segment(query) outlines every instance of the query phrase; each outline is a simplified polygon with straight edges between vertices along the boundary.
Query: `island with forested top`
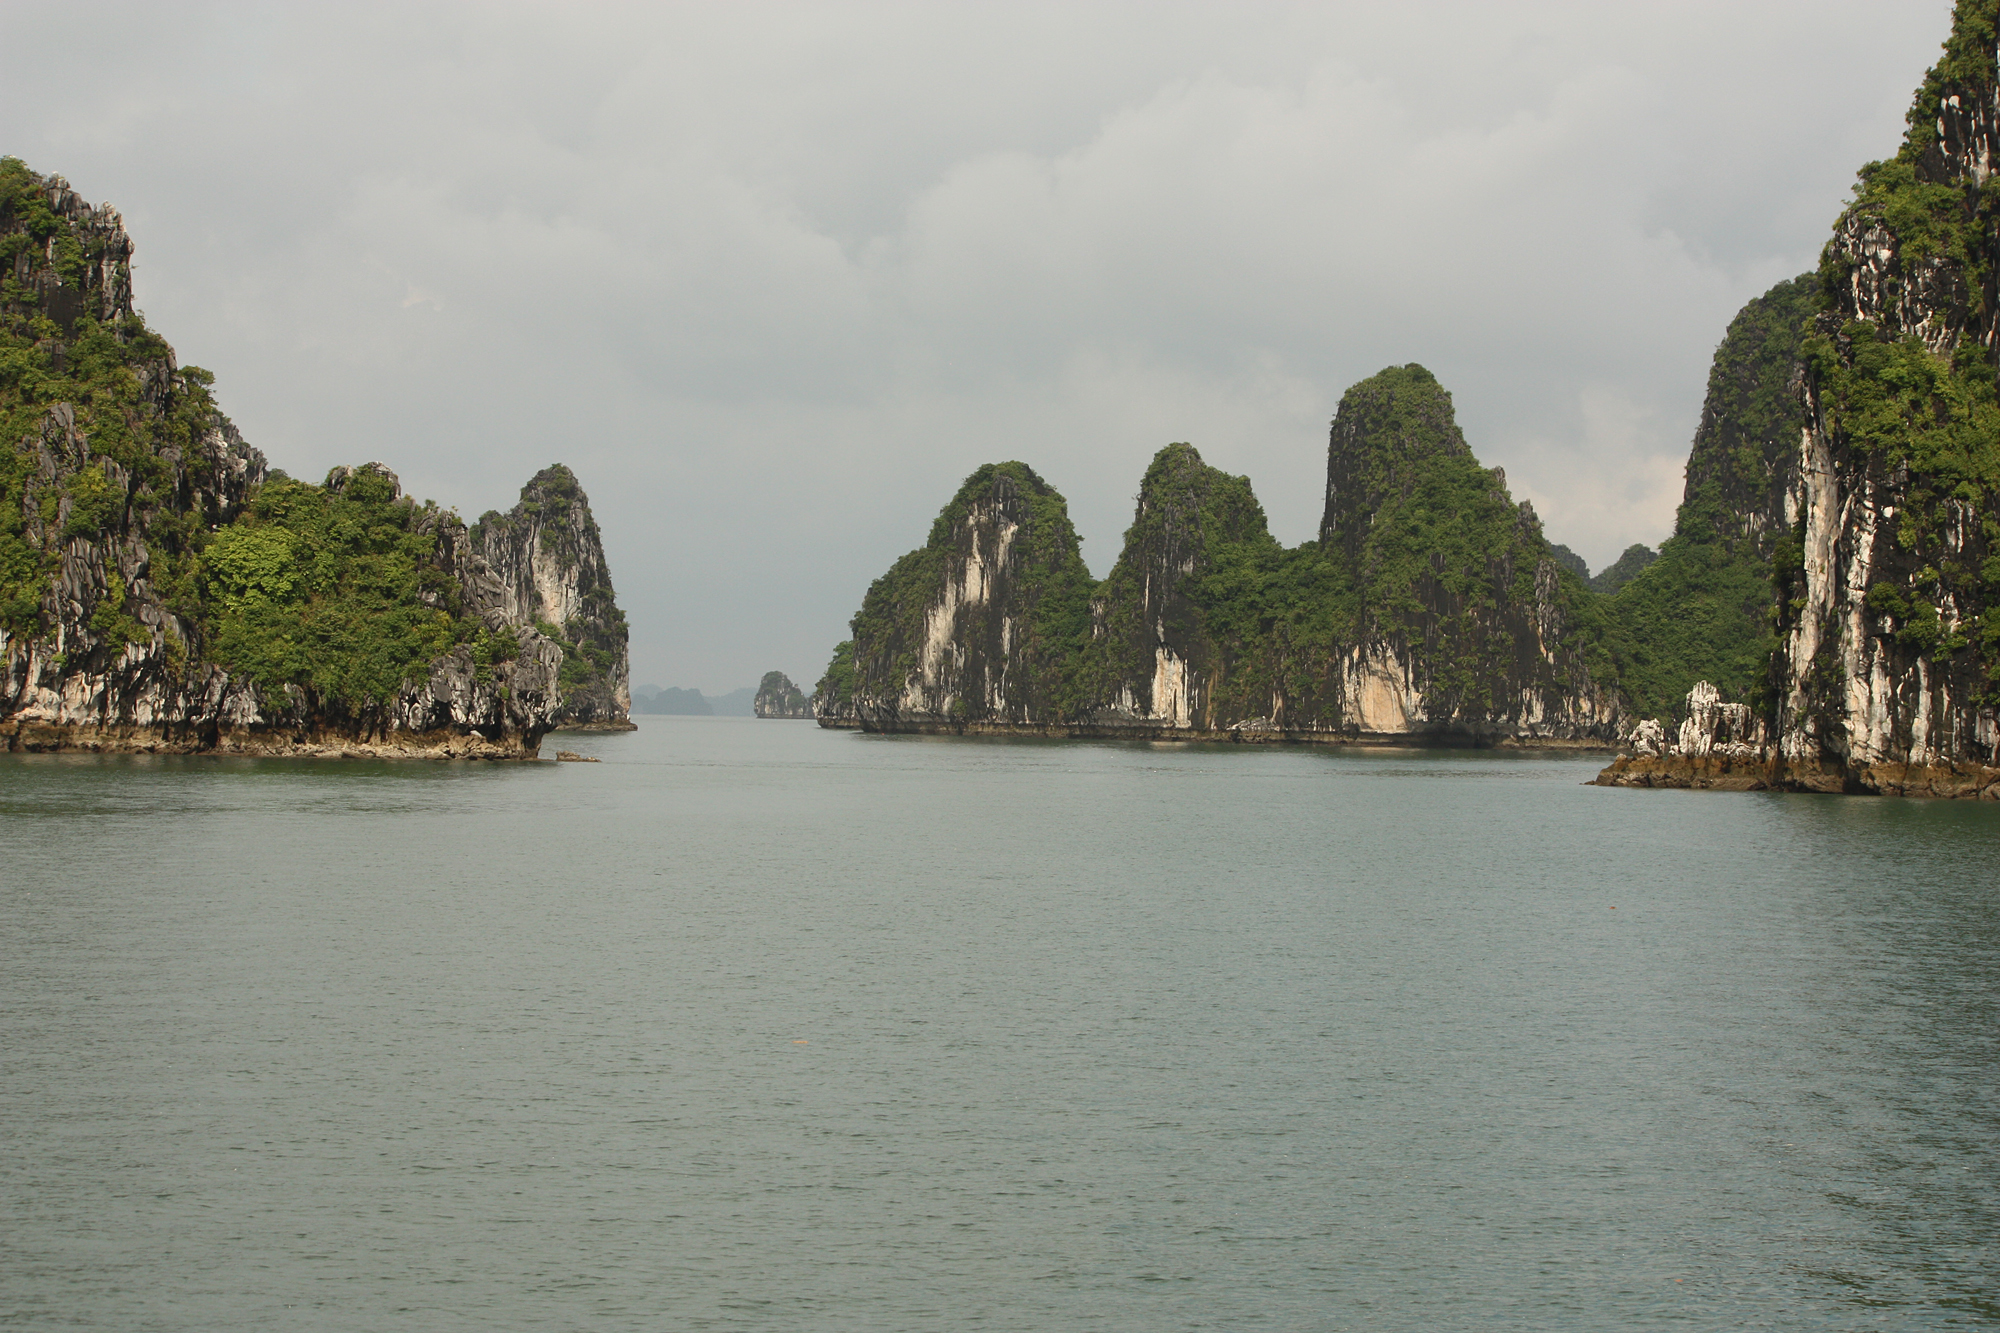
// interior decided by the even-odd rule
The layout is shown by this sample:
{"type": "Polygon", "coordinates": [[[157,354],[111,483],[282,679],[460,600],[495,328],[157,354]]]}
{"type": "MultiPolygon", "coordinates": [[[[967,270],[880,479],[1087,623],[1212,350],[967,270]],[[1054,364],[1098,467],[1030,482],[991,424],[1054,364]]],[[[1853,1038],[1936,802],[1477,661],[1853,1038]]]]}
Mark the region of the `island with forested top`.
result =
{"type": "Polygon", "coordinates": [[[569,469],[553,465],[527,484],[515,509],[468,526],[451,511],[404,495],[395,473],[381,463],[336,468],[317,486],[271,470],[217,407],[207,372],[186,366],[132,307],[130,239],[114,209],[89,205],[62,181],[0,158],[0,744],[5,749],[452,757],[531,757],[554,726],[628,727],[627,634],[585,494],[569,469]]]}

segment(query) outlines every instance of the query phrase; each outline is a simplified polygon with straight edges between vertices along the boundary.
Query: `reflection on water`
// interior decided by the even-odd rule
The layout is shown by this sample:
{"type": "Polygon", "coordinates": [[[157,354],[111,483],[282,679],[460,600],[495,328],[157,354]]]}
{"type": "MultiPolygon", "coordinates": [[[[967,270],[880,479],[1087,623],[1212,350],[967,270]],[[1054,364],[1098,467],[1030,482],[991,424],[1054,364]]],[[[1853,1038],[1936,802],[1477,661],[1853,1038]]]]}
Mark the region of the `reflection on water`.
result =
{"type": "Polygon", "coordinates": [[[137,1328],[1312,1329],[1807,1327],[1924,1329],[1998,1324],[2000,810],[1919,802],[1585,788],[1593,762],[1484,755],[888,739],[755,720],[648,718],[639,734],[564,738],[602,765],[451,765],[1,756],[0,1185],[0,1326],[137,1328]]]}

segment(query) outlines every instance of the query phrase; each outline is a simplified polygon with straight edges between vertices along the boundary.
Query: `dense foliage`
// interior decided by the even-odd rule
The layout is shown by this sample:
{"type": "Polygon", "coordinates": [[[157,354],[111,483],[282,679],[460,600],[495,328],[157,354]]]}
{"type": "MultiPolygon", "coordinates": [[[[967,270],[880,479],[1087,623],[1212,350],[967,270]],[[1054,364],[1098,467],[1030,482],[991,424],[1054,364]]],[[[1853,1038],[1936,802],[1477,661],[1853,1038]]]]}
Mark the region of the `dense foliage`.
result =
{"type": "Polygon", "coordinates": [[[513,655],[513,637],[489,632],[463,611],[460,584],[435,561],[441,513],[433,503],[419,506],[397,495],[394,481],[384,473],[363,467],[335,490],[276,477],[258,489],[239,520],[215,533],[199,557],[201,650],[207,659],[251,677],[268,691],[298,685],[319,701],[388,703],[405,683],[426,677],[434,660],[461,644],[471,644],[477,663],[488,666],[513,655]]]}
{"type": "Polygon", "coordinates": [[[1730,700],[1754,698],[1766,680],[1773,647],[1773,553],[1790,535],[1784,521],[1784,495],[1796,475],[1796,457],[1805,415],[1797,391],[1805,329],[1822,305],[1821,291],[1810,276],[1781,283],[1745,306],[1732,322],[1713,359],[1702,416],[1687,467],[1687,487],[1674,532],[1652,559],[1643,547],[1630,548],[1618,564],[1641,566],[1613,592],[1597,617],[1610,673],[1642,716],[1676,716],[1695,682],[1708,679],[1730,700]]]}
{"type": "MultiPolygon", "coordinates": [[[[1595,575],[1586,577],[1586,584],[1594,592],[1608,596],[1616,593],[1658,559],[1658,552],[1642,543],[1636,543],[1627,547],[1615,561],[1595,575]]],[[[1556,551],[1559,561],[1565,548],[1557,547],[1556,551]]]]}
{"type": "Polygon", "coordinates": [[[815,686],[814,697],[814,710],[822,716],[839,717],[852,717],[856,681],[853,643],[851,639],[837,643],[825,672],[815,686]]]}
{"type": "MultiPolygon", "coordinates": [[[[1513,502],[1502,473],[1480,466],[1457,425],[1451,396],[1424,366],[1392,367],[1351,388],[1343,397],[1332,430],[1327,509],[1321,544],[1351,580],[1358,601],[1356,635],[1420,646],[1436,715],[1477,719],[1496,714],[1507,704],[1495,688],[1520,685],[1518,667],[1531,657],[1538,570],[1550,552],[1532,508],[1513,502]]],[[[1566,624],[1576,622],[1588,595],[1573,571],[1556,562],[1555,606],[1566,624]]]]}

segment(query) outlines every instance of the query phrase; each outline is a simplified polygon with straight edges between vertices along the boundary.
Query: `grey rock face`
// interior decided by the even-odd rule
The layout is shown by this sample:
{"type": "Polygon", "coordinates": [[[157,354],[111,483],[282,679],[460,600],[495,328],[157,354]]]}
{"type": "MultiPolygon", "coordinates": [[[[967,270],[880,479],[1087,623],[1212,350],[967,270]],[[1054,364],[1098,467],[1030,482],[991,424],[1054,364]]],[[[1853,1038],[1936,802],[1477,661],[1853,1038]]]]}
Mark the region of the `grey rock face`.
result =
{"type": "Polygon", "coordinates": [[[794,682],[784,672],[775,671],[764,674],[753,703],[753,714],[759,718],[784,719],[810,719],[815,717],[811,703],[794,682]]]}
{"type": "Polygon", "coordinates": [[[627,627],[622,611],[617,607],[600,534],[580,484],[569,469],[559,464],[543,469],[522,490],[518,503],[508,514],[486,513],[472,530],[472,547],[498,581],[500,612],[507,621],[539,626],[563,650],[562,691],[555,722],[560,727],[628,729],[632,725],[627,627]]]}

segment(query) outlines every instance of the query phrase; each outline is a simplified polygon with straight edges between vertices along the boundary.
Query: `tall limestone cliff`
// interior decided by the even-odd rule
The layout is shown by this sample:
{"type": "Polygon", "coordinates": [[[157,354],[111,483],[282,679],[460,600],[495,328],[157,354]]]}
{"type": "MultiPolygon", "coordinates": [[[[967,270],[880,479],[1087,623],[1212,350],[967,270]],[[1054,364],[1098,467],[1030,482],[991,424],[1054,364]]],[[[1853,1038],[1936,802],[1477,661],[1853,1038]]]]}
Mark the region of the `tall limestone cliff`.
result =
{"type": "Polygon", "coordinates": [[[562,648],[561,702],[554,719],[558,727],[631,730],[628,631],[623,612],[617,607],[600,534],[580,484],[569,468],[557,463],[540,471],[522,490],[517,504],[505,515],[489,510],[472,529],[472,545],[499,579],[509,620],[534,626],[562,648]]]}
{"type": "Polygon", "coordinates": [[[1321,715],[1361,734],[1418,734],[1545,743],[1600,743],[1616,733],[1621,714],[1620,694],[1591,667],[1592,642],[1582,613],[1589,595],[1575,575],[1553,556],[1531,504],[1513,502],[1502,470],[1481,468],[1457,425],[1450,395],[1424,367],[1412,365],[1383,371],[1344,394],[1331,431],[1321,549],[1354,600],[1353,622],[1336,644],[1319,694],[1321,715]]]}
{"type": "Polygon", "coordinates": [[[1449,396],[1421,366],[1393,368],[1349,390],[1333,426],[1323,538],[1290,551],[1275,541],[1247,479],[1212,469],[1189,444],[1168,445],[1149,466],[1119,560],[1101,586],[1089,586],[1061,500],[1021,464],[981,469],[939,520],[930,543],[876,582],[819,688],[821,722],[883,730],[983,730],[1164,738],[1604,745],[1616,734],[1620,698],[1592,681],[1582,583],[1555,558],[1530,507],[1513,503],[1500,474],[1480,467],[1456,427],[1449,396]]]}
{"type": "Polygon", "coordinates": [[[59,178],[37,176],[16,159],[0,159],[0,748],[503,757],[534,755],[556,712],[564,650],[509,613],[507,593],[453,513],[404,497],[393,473],[378,464],[336,469],[317,487],[272,472],[216,407],[206,371],[184,366],[132,309],[131,243],[115,210],[88,205],[59,178]]]}
{"type": "Polygon", "coordinates": [[[1783,536],[1774,544],[1778,638],[1765,695],[1719,749],[1714,728],[1634,737],[1633,753],[1602,774],[1602,782],[1636,785],[1731,785],[2000,798],[2000,394],[1996,394],[2000,199],[1994,159],[2000,143],[2000,76],[1995,76],[2000,0],[1959,0],[1943,56],[1918,91],[1898,156],[1862,168],[1852,203],[1837,222],[1817,273],[1821,310],[1807,326],[1798,392],[1802,424],[1792,457],[1772,472],[1782,491],[1783,536]]]}
{"type": "Polygon", "coordinates": [[[1104,730],[1130,733],[1223,732],[1248,724],[1269,727],[1283,710],[1283,688],[1273,679],[1283,660],[1276,626],[1265,622],[1242,594],[1280,578],[1289,554],[1274,540],[1248,480],[1208,466],[1193,447],[1182,442],[1162,448],[1146,471],[1120,557],[1092,600],[1093,676],[1088,723],[1104,730]]]}
{"type": "Polygon", "coordinates": [[[1036,729],[1058,726],[1081,702],[1082,649],[1089,635],[1091,582],[1064,499],[1023,463],[987,464],[972,474],[934,522],[927,544],[905,556],[871,586],[854,621],[844,701],[821,707],[822,721],[839,722],[832,710],[848,711],[866,729],[887,731],[1036,729]]]}

